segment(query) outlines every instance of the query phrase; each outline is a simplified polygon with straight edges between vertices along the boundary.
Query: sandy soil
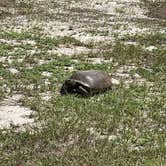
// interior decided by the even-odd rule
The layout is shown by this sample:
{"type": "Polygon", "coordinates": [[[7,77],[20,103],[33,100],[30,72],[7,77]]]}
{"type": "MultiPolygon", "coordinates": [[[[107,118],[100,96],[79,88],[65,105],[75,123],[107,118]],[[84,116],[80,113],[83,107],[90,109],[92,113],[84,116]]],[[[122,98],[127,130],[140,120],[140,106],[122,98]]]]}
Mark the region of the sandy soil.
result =
{"type": "Polygon", "coordinates": [[[3,100],[0,104],[0,128],[9,128],[11,126],[18,126],[27,124],[35,122],[34,121],[34,119],[28,117],[32,114],[32,110],[31,110],[20,105],[19,101],[22,96],[23,95],[14,94],[16,95],[14,95],[3,100]]]}

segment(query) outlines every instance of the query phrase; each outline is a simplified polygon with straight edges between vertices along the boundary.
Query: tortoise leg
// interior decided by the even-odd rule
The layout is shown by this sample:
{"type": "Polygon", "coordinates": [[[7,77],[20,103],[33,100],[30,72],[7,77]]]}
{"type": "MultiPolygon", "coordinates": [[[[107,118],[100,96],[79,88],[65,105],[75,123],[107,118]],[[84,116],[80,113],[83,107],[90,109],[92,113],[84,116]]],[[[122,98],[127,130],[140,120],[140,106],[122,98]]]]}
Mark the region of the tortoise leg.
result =
{"type": "Polygon", "coordinates": [[[88,95],[89,92],[88,92],[86,88],[80,85],[79,87],[78,85],[78,91],[79,93],[84,95],[88,95]]]}
{"type": "Polygon", "coordinates": [[[63,95],[68,93],[67,88],[65,84],[63,84],[60,90],[61,95],[63,95]]]}

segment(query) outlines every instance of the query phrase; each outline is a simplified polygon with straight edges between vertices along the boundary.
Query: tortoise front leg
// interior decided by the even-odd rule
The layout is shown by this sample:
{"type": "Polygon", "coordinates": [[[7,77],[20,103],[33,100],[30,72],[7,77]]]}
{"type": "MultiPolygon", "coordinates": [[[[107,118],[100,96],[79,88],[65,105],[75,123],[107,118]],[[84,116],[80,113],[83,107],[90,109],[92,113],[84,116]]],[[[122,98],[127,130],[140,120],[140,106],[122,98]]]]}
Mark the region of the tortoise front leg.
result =
{"type": "Polygon", "coordinates": [[[88,95],[89,93],[87,89],[83,86],[79,85],[78,88],[78,92],[83,95],[88,95]]]}

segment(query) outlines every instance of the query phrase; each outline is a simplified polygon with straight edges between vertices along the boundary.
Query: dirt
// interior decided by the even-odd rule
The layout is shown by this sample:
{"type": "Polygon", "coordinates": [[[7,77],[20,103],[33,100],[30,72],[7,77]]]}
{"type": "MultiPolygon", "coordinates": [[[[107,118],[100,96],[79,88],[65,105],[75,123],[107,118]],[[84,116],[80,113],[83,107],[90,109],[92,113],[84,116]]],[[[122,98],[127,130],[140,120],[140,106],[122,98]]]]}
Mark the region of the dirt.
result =
{"type": "Polygon", "coordinates": [[[23,95],[16,94],[12,96],[4,99],[0,104],[0,129],[4,128],[8,128],[12,126],[18,127],[19,126],[33,123],[34,121],[34,119],[28,117],[32,114],[32,110],[29,109],[22,106],[21,107],[21,103],[19,103],[19,101],[22,96],[23,95]]]}
{"type": "Polygon", "coordinates": [[[154,1],[150,3],[149,2],[148,0],[146,3],[146,7],[148,8],[148,12],[147,13],[149,17],[157,18],[162,19],[166,19],[166,4],[165,0],[160,0],[162,1],[154,1]]]}

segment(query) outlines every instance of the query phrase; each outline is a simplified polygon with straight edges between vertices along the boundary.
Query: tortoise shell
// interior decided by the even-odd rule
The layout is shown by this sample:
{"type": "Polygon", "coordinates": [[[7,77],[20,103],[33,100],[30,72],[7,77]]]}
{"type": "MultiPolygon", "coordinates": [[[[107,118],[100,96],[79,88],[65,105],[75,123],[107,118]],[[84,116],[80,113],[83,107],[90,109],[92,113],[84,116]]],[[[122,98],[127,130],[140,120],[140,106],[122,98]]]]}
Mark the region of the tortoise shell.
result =
{"type": "Polygon", "coordinates": [[[106,90],[111,89],[112,84],[111,77],[110,75],[102,71],[94,70],[89,70],[85,71],[81,71],[75,72],[72,76],[65,80],[64,84],[63,84],[60,93],[61,91],[61,94],[75,93],[83,95],[89,95],[97,93],[103,92],[106,90]]]}

